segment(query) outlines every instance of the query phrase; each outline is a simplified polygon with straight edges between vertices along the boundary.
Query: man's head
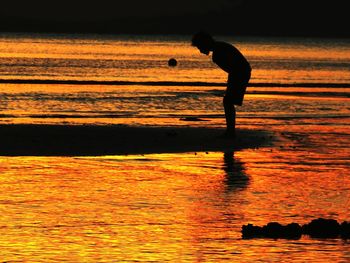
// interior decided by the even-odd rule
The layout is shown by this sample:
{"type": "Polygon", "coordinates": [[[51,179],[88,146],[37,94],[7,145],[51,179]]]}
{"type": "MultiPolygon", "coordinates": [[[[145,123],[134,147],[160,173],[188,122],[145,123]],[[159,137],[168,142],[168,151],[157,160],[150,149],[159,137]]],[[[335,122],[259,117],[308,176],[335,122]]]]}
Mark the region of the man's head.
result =
{"type": "Polygon", "coordinates": [[[210,51],[212,51],[214,40],[210,34],[209,34],[205,32],[201,31],[193,35],[192,40],[192,46],[193,46],[197,47],[200,51],[200,52],[204,54],[209,55],[210,51]]]}

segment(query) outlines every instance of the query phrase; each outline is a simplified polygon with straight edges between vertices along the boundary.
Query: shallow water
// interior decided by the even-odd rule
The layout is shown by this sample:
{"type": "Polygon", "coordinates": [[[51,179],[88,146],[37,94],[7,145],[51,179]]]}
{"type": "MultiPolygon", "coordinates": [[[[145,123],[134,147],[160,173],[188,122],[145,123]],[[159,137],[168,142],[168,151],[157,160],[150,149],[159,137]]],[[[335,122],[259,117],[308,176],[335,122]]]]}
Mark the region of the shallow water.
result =
{"type": "Polygon", "coordinates": [[[337,239],[311,239],[305,236],[299,240],[242,239],[240,231],[242,224],[253,223],[259,226],[273,220],[284,224],[292,222],[305,223],[316,217],[334,218],[340,221],[349,219],[350,187],[348,149],[338,147],[337,152],[344,151],[343,159],[333,157],[326,149],[310,147],[311,142],[302,142],[305,134],[300,133],[301,138],[286,137],[279,147],[244,150],[234,153],[194,153],[133,156],[71,157],[1,157],[1,222],[0,244],[2,259],[11,262],[131,262],[135,261],[148,262],[230,262],[234,261],[247,262],[330,262],[347,262],[350,258],[350,245],[345,241],[337,239]]]}
{"type": "MultiPolygon", "coordinates": [[[[227,76],[225,72],[217,68],[211,60],[189,44],[191,36],[93,36],[2,34],[0,38],[0,119],[0,123],[112,124],[147,125],[188,125],[177,120],[186,116],[203,118],[207,121],[204,126],[222,126],[223,111],[221,102],[227,76]],[[172,57],[178,59],[178,67],[169,67],[167,61],[172,57]],[[99,81],[98,85],[84,84],[84,81],[99,81]],[[52,81],[48,83],[30,83],[25,81],[44,81],[52,81]],[[6,81],[24,81],[24,83],[6,83],[6,81]],[[59,81],[76,81],[74,85],[59,81]],[[127,85],[120,85],[121,81],[125,81],[127,85]],[[111,85],[110,81],[115,81],[115,85],[111,85]]],[[[239,116],[245,119],[254,117],[263,118],[298,117],[349,117],[350,79],[350,41],[344,39],[263,38],[233,38],[223,36],[218,38],[235,44],[247,57],[253,67],[252,76],[243,107],[238,107],[239,116]]]]}
{"type": "MultiPolygon", "coordinates": [[[[349,155],[350,131],[349,127],[350,109],[349,86],[340,87],[335,84],[349,83],[349,40],[275,39],[232,39],[247,55],[253,66],[252,83],[263,84],[249,88],[243,106],[238,108],[237,128],[265,130],[274,135],[274,144],[267,147],[224,153],[220,152],[87,157],[0,157],[0,261],[15,262],[344,262],[350,261],[350,247],[348,241],[337,239],[311,239],[305,236],[298,240],[242,239],[240,231],[243,224],[252,223],[260,226],[274,220],[284,224],[292,222],[303,224],[317,217],[333,218],[339,221],[350,220],[350,166],[349,155]],[[313,86],[284,87],[294,83],[317,83],[313,86]],[[265,83],[276,84],[281,83],[281,87],[270,87],[265,83]]],[[[96,37],[4,35],[0,40],[0,79],[135,81],[151,81],[154,85],[108,85],[18,84],[0,83],[0,123],[110,124],[141,126],[186,126],[223,127],[222,91],[226,76],[209,61],[190,46],[186,37],[121,37],[96,37]],[[182,81],[212,83],[214,85],[173,85],[182,81]],[[168,57],[177,57],[179,67],[169,68],[167,64],[168,57]],[[186,121],[185,117],[198,117],[200,121],[186,121]],[[172,85],[161,85],[159,81],[170,81],[172,85]]]]}
{"type": "MultiPolygon", "coordinates": [[[[9,79],[74,80],[160,81],[225,82],[226,74],[217,68],[209,58],[190,45],[191,36],[139,36],[57,35],[1,34],[0,39],[0,64],[4,66],[0,68],[1,79],[9,79]],[[175,58],[178,62],[178,67],[168,67],[169,58],[175,58]]],[[[237,38],[226,36],[215,36],[219,40],[227,41],[234,44],[245,54],[252,65],[252,82],[259,83],[296,83],[300,82],[313,83],[348,83],[350,79],[348,72],[350,61],[349,47],[350,43],[349,39],[318,39],[296,38],[261,38],[253,37],[237,38]]]]}
{"type": "Polygon", "coordinates": [[[319,217],[332,218],[341,222],[350,218],[349,130],[345,124],[321,125],[314,124],[305,126],[291,125],[288,131],[278,124],[271,127],[278,139],[273,146],[224,153],[218,152],[197,153],[86,157],[0,157],[0,207],[2,215],[0,219],[0,254],[2,259],[11,262],[151,262],[291,262],[346,262],[350,260],[350,246],[347,240],[333,239],[314,239],[304,236],[300,240],[242,239],[240,230],[243,224],[252,223],[260,226],[274,220],[283,224],[294,222],[303,224],[319,217]]]}

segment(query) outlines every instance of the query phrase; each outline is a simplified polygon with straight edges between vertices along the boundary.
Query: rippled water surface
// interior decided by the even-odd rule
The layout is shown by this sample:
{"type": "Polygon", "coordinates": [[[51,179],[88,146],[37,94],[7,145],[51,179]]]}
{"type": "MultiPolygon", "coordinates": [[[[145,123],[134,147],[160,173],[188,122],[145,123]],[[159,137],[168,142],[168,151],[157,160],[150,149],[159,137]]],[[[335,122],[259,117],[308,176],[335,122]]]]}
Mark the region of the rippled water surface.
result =
{"type": "MultiPolygon", "coordinates": [[[[345,241],[336,239],[332,240],[311,239],[305,236],[299,240],[271,240],[267,239],[243,240],[240,232],[242,224],[252,223],[261,225],[273,220],[284,224],[292,222],[305,223],[318,216],[347,220],[350,216],[349,205],[350,188],[349,161],[347,156],[335,158],[323,149],[305,148],[310,146],[297,145],[295,139],[290,139],[283,147],[240,151],[235,153],[195,153],[134,156],[72,157],[1,157],[0,198],[1,218],[0,243],[2,259],[12,262],[22,261],[31,262],[131,262],[135,261],[148,262],[230,262],[234,261],[245,262],[306,262],[346,262],[350,260],[350,245],[345,241]]],[[[338,151],[348,150],[339,146],[338,151]]]]}
{"type": "MultiPolygon", "coordinates": [[[[333,218],[339,221],[350,220],[350,153],[349,42],[344,40],[225,38],[237,45],[247,56],[253,67],[252,80],[243,106],[237,109],[237,128],[268,131],[271,135],[269,146],[232,152],[191,152],[179,154],[160,154],[119,156],[53,157],[28,156],[0,157],[0,262],[350,262],[350,247],[348,241],[339,239],[314,239],[304,236],[300,240],[241,239],[241,225],[250,223],[262,225],[274,220],[283,224],[294,222],[302,224],[319,217],[333,218]]],[[[226,76],[189,44],[190,37],[106,37],[96,36],[82,37],[47,35],[2,35],[0,39],[0,121],[1,125],[22,123],[41,124],[113,124],[137,126],[177,126],[224,127],[222,97],[226,76]],[[169,68],[166,61],[171,57],[177,58],[179,63],[176,68],[169,68]],[[90,80],[101,81],[98,85],[83,83],[90,80]],[[62,84],[65,80],[78,82],[62,84]],[[188,121],[187,117],[195,117],[193,121],[188,121]],[[117,81],[117,86],[107,81],[117,81]]]]}

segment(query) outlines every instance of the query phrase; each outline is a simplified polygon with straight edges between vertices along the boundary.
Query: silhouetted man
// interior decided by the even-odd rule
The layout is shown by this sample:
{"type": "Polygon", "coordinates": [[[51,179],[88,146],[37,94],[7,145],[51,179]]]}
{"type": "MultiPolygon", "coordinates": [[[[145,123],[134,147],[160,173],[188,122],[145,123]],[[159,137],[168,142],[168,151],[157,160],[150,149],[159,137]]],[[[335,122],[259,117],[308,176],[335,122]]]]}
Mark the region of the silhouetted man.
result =
{"type": "Polygon", "coordinates": [[[214,40],[212,36],[204,32],[197,32],[192,38],[192,45],[198,48],[202,54],[208,55],[212,51],[212,61],[215,63],[228,74],[227,88],[223,100],[227,128],[224,136],[235,138],[235,120],[236,116],[235,105],[242,105],[245,93],[251,74],[251,68],[249,62],[237,48],[228,43],[214,40]]]}

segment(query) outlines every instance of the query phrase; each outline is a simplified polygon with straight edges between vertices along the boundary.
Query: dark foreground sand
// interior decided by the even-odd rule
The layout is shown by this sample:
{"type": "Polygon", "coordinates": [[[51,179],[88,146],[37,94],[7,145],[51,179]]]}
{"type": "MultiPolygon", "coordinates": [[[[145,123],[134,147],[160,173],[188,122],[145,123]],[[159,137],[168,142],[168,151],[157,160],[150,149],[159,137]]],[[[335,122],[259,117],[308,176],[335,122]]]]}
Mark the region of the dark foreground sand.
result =
{"type": "Polygon", "coordinates": [[[237,139],[224,139],[218,137],[223,133],[223,129],[198,128],[184,127],[132,127],[116,125],[99,126],[91,125],[71,125],[67,126],[61,125],[0,125],[0,156],[87,156],[110,155],[142,154],[153,153],[197,152],[204,151],[232,151],[240,149],[261,147],[271,143],[272,137],[268,132],[252,130],[237,130],[237,139]]]}

